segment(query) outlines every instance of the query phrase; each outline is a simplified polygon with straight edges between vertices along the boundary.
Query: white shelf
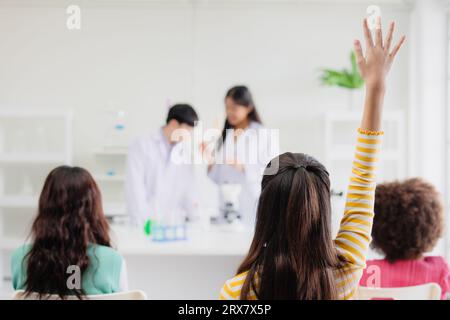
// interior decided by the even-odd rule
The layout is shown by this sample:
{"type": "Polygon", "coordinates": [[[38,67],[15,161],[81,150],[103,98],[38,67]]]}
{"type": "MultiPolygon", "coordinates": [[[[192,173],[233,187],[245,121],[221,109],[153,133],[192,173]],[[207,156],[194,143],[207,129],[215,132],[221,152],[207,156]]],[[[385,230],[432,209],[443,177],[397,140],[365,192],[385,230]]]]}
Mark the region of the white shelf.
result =
{"type": "MultiPolygon", "coordinates": [[[[324,116],[325,137],[323,146],[325,155],[325,164],[331,168],[335,168],[336,162],[343,161],[349,161],[348,164],[350,166],[355,153],[355,146],[353,142],[355,138],[356,128],[359,124],[361,115],[360,112],[345,112],[329,111],[324,116]]],[[[383,117],[383,122],[386,129],[390,133],[383,146],[383,148],[378,157],[382,163],[383,169],[379,172],[383,172],[387,175],[383,177],[389,180],[400,179],[405,176],[405,169],[407,166],[405,135],[405,115],[403,110],[396,110],[392,109],[386,111],[383,117]]],[[[344,185],[343,177],[340,177],[341,181],[334,182],[344,185]]]]}
{"type": "MultiPolygon", "coordinates": [[[[0,118],[7,128],[10,121],[15,121],[13,128],[20,127],[27,130],[35,124],[43,123],[48,120],[52,123],[58,123],[56,127],[59,132],[51,132],[52,135],[57,135],[58,140],[63,138],[63,144],[59,146],[60,142],[53,141],[55,150],[50,148],[47,152],[38,150],[28,150],[32,148],[23,148],[23,150],[9,151],[3,148],[0,152],[0,164],[2,171],[7,171],[12,166],[17,169],[21,170],[29,166],[42,166],[71,165],[72,161],[73,143],[72,133],[73,127],[72,121],[73,117],[73,111],[62,108],[54,109],[28,108],[5,108],[0,109],[0,118]]],[[[9,235],[5,234],[5,230],[15,230],[18,224],[21,226],[29,224],[38,207],[38,197],[33,195],[28,196],[17,194],[8,195],[5,191],[5,185],[15,181],[8,181],[3,172],[0,176],[0,223],[3,227],[0,230],[0,260],[2,263],[9,258],[8,252],[16,249],[25,243],[25,238],[21,238],[17,234],[13,235],[9,235]],[[21,215],[17,220],[5,219],[8,214],[14,214],[18,213],[13,209],[27,209],[22,211],[26,214],[21,215]]],[[[0,299],[7,299],[12,297],[12,289],[11,282],[2,280],[8,273],[4,268],[0,268],[0,299]]],[[[21,143],[35,144],[34,136],[30,134],[21,143]]],[[[30,175],[29,178],[33,179],[32,186],[36,182],[42,184],[42,180],[36,181],[37,177],[30,175]]],[[[32,174],[29,172],[24,172],[24,174],[32,174]]],[[[8,139],[6,136],[2,139],[8,139]]]]}
{"type": "Polygon", "coordinates": [[[38,197],[30,196],[2,196],[4,197],[0,197],[0,208],[33,208],[31,209],[37,208],[38,204],[38,197]]]}
{"type": "Polygon", "coordinates": [[[12,154],[0,153],[0,163],[7,164],[21,165],[26,164],[34,165],[35,164],[52,164],[65,163],[67,159],[66,154],[52,153],[47,153],[37,154],[39,153],[33,154],[34,153],[26,154],[12,154]]]}
{"type": "Polygon", "coordinates": [[[72,110],[63,109],[39,109],[35,110],[31,108],[5,108],[0,110],[0,118],[67,118],[72,118],[73,114],[72,110]]]}

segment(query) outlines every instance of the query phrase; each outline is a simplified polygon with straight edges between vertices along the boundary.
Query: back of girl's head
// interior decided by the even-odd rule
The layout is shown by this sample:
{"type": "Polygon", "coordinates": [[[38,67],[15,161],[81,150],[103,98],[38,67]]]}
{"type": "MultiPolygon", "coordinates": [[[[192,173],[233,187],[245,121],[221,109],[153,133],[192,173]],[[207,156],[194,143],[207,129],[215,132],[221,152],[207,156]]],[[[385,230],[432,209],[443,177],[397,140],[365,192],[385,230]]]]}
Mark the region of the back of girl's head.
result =
{"type": "Polygon", "coordinates": [[[238,273],[249,271],[241,293],[241,298],[245,299],[249,295],[250,288],[254,290],[259,299],[333,299],[337,295],[333,275],[333,270],[338,264],[338,259],[331,236],[331,220],[330,187],[329,175],[324,166],[310,156],[303,154],[284,153],[278,157],[278,164],[279,168],[276,174],[264,175],[262,182],[262,190],[258,205],[256,226],[254,238],[248,255],[239,268],[238,273]]]}
{"type": "Polygon", "coordinates": [[[388,183],[379,184],[376,190],[374,223],[372,233],[373,240],[372,247],[384,254],[388,261],[393,262],[398,260],[415,259],[420,258],[423,254],[432,249],[442,234],[443,228],[443,210],[439,195],[436,189],[430,184],[418,178],[412,178],[401,182],[397,181],[388,183]]]}
{"type": "Polygon", "coordinates": [[[60,166],[51,171],[46,179],[39,199],[38,212],[32,227],[31,235],[33,242],[33,246],[27,257],[27,274],[26,291],[47,294],[57,294],[62,296],[69,294],[74,294],[81,298],[83,291],[77,289],[69,290],[67,286],[67,267],[72,266],[78,266],[83,273],[89,264],[87,249],[89,244],[96,244],[110,246],[109,227],[103,213],[100,191],[90,173],[83,169],[78,167],[60,166]]]}

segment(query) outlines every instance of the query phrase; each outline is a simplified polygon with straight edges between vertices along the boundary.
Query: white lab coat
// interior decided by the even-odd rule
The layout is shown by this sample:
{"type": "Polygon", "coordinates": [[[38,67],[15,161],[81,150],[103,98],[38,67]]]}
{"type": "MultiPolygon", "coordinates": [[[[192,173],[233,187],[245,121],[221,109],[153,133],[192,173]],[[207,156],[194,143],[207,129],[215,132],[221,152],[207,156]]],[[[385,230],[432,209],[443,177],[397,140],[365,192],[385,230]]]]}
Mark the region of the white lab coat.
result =
{"type": "Polygon", "coordinates": [[[125,190],[126,196],[127,210],[134,222],[141,226],[148,218],[155,219],[167,224],[174,224],[183,223],[186,217],[191,219],[194,214],[198,203],[197,194],[197,183],[193,164],[180,164],[173,160],[175,154],[179,154],[183,152],[181,143],[170,145],[161,128],[157,133],[140,138],[133,142],[130,147],[127,160],[125,190]]]}
{"type": "Polygon", "coordinates": [[[248,128],[238,138],[234,146],[232,142],[234,137],[228,133],[225,142],[215,155],[216,162],[207,175],[219,186],[226,183],[241,184],[242,188],[239,200],[240,210],[243,222],[249,228],[253,228],[255,221],[257,204],[261,190],[261,183],[265,167],[273,158],[279,154],[279,146],[278,135],[272,136],[273,132],[266,129],[260,124],[256,122],[251,122],[248,128]],[[225,164],[227,159],[233,152],[234,148],[235,159],[245,166],[244,172],[239,171],[230,165],[225,164]]]}

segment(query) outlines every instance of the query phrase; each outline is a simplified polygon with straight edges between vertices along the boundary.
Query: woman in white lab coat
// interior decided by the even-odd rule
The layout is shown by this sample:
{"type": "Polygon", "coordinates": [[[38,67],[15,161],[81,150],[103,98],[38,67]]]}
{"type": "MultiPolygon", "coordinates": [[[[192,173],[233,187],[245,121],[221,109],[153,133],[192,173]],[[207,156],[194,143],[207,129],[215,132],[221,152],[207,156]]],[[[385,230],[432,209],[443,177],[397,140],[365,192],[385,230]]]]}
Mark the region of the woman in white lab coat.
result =
{"type": "Polygon", "coordinates": [[[239,199],[240,215],[243,222],[249,228],[253,228],[255,218],[257,203],[260,193],[260,186],[265,166],[272,158],[278,154],[278,139],[274,139],[274,131],[264,128],[249,89],[245,86],[236,86],[229,89],[225,97],[226,118],[221,138],[218,140],[215,151],[210,159],[208,169],[208,175],[219,187],[224,184],[238,184],[242,187],[239,199]]]}

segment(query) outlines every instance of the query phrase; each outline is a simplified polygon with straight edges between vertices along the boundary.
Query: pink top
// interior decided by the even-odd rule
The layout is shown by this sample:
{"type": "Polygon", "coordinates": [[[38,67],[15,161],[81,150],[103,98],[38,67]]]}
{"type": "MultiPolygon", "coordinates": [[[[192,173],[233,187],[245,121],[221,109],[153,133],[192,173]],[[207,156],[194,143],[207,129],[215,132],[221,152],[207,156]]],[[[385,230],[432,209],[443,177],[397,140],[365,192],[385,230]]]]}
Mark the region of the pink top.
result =
{"type": "Polygon", "coordinates": [[[439,256],[427,257],[415,260],[405,260],[397,261],[391,264],[386,260],[371,260],[367,261],[367,266],[360,281],[360,286],[373,287],[400,287],[420,285],[433,282],[439,284],[442,289],[442,299],[445,299],[446,294],[450,291],[450,270],[448,265],[444,258],[439,256]]]}

